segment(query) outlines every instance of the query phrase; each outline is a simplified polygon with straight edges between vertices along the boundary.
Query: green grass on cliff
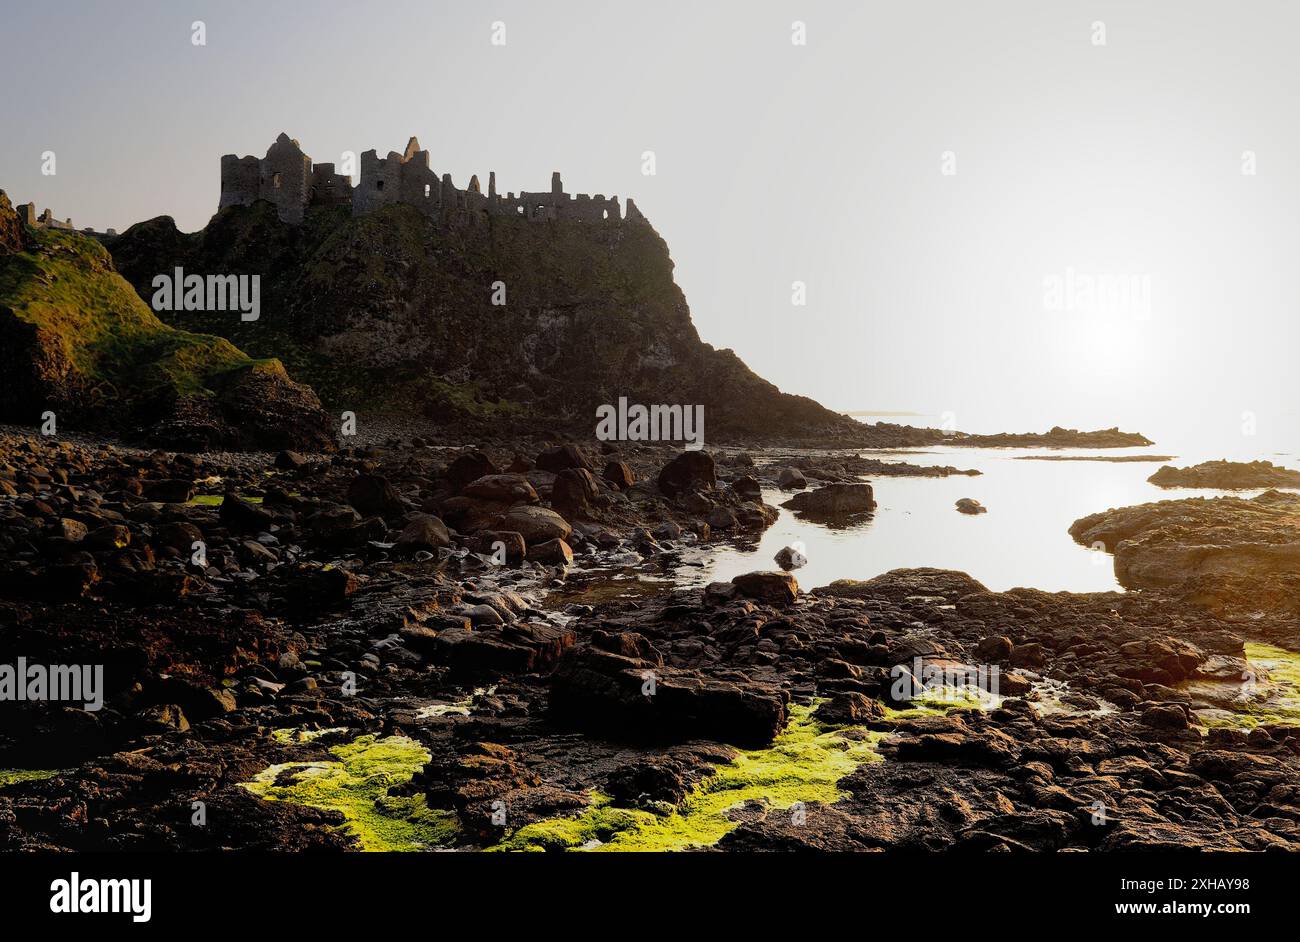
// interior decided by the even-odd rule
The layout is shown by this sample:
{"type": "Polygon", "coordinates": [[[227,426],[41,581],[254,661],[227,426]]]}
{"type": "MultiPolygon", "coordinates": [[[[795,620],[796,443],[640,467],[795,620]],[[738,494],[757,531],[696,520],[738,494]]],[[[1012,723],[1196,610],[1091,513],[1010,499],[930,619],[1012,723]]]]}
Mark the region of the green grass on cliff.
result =
{"type": "Polygon", "coordinates": [[[37,229],[31,233],[34,244],[25,252],[5,257],[0,267],[0,303],[12,309],[18,318],[37,327],[61,347],[68,360],[90,385],[111,385],[118,395],[129,398],[169,394],[182,396],[208,393],[233,371],[261,366],[278,369],[278,364],[256,363],[229,341],[219,337],[175,329],[161,322],[115,269],[108,252],[95,239],[73,232],[37,229]]]}

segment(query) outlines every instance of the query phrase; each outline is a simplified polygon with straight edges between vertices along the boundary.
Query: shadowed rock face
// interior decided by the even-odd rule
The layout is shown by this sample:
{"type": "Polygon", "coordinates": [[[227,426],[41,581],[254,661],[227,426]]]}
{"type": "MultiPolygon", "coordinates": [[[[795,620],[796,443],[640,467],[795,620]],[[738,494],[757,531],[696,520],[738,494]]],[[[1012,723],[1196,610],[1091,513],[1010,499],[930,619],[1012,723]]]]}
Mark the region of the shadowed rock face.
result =
{"type": "Polygon", "coordinates": [[[1269,491],[1249,500],[1233,497],[1164,501],[1102,512],[1077,520],[1070,528],[1071,536],[1080,544],[1103,547],[1114,554],[1116,578],[1127,588],[1176,589],[1215,610],[1245,613],[1260,611],[1297,612],[1296,588],[1300,583],[1300,495],[1269,491]]]}
{"type": "Polygon", "coordinates": [[[257,355],[283,357],[295,363],[327,402],[349,408],[410,409],[460,427],[554,424],[591,432],[598,407],[626,395],[632,404],[704,405],[707,436],[832,440],[848,443],[903,442],[906,433],[862,425],[802,397],[787,395],[751,372],[730,350],[718,350],[700,341],[663,239],[648,225],[602,226],[562,219],[540,224],[522,218],[486,217],[471,225],[441,226],[411,206],[392,205],[355,219],[344,210],[312,209],[300,227],[281,222],[269,202],[220,210],[201,233],[180,234],[169,217],[149,220],[106,242],[123,273],[144,297],[154,274],[181,265],[188,271],[261,274],[262,316],[253,329],[234,320],[199,325],[187,314],[173,321],[193,329],[216,330],[257,355]],[[489,287],[497,281],[505,285],[505,305],[494,305],[489,287]]]}
{"type": "Polygon", "coordinates": [[[95,240],[78,232],[26,227],[0,191],[0,372],[6,379],[0,390],[0,418],[32,425],[50,410],[65,427],[89,426],[133,434],[175,449],[274,449],[287,447],[316,452],[334,450],[333,431],[312,390],[294,383],[277,360],[254,361],[227,341],[211,335],[182,332],[162,323],[115,270],[107,251],[95,240]]]}

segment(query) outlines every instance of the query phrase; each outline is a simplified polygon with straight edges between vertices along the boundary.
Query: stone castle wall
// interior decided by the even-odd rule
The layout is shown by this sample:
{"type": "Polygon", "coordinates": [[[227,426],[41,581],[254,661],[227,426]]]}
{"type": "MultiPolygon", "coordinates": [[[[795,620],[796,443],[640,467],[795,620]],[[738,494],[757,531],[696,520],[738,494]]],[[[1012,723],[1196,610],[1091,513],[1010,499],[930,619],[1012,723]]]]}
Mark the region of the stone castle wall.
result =
{"type": "Polygon", "coordinates": [[[488,192],[483,194],[478,176],[473,176],[464,191],[455,186],[449,173],[437,174],[431,166],[429,152],[420,148],[417,138],[411,137],[403,154],[391,151],[382,159],[374,149],[360,156],[360,179],[354,187],[350,176],[337,174],[333,164],[314,164],[294,140],[281,133],[263,158],[228,155],[221,157],[221,192],[219,207],[251,205],[258,198],[273,202],[282,221],[299,224],[310,206],[350,206],[354,215],[365,215],[394,202],[414,206],[434,218],[455,215],[472,218],[483,215],[518,216],[537,221],[568,219],[597,223],[645,222],[630,198],[623,213],[617,196],[565,194],[559,172],[553,173],[550,192],[507,193],[504,197],[497,192],[495,173],[490,173],[488,192]]]}
{"type": "Polygon", "coordinates": [[[15,211],[22,222],[31,227],[62,230],[67,231],[79,231],[93,235],[116,235],[116,230],[110,228],[103,233],[99,233],[89,227],[79,230],[75,226],[71,218],[60,220],[54,217],[51,210],[47,208],[37,215],[35,203],[27,203],[15,207],[15,211]]]}

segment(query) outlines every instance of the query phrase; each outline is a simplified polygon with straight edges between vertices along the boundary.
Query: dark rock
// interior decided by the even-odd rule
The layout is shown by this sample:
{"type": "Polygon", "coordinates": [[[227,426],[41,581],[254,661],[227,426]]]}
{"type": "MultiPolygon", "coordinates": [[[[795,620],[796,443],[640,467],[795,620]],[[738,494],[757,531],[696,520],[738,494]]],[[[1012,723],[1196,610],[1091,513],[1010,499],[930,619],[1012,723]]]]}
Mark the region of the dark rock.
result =
{"type": "Polygon", "coordinates": [[[870,511],[876,507],[872,486],[864,483],[840,483],[827,485],[813,490],[797,494],[781,505],[795,511],[813,516],[837,517],[870,511]]]}
{"type": "Polygon", "coordinates": [[[626,490],[635,484],[635,475],[632,469],[625,461],[611,461],[606,464],[602,477],[613,486],[620,490],[626,490]]]}
{"type": "Polygon", "coordinates": [[[670,499],[695,491],[712,490],[716,485],[716,471],[714,459],[709,453],[701,450],[689,450],[681,453],[666,464],[659,474],[657,483],[661,492],[670,499]]]}
{"type": "Polygon", "coordinates": [[[450,536],[444,522],[435,516],[422,514],[414,517],[403,529],[395,542],[395,547],[399,552],[414,553],[422,550],[436,553],[437,549],[450,546],[450,536]]]}
{"type": "Polygon", "coordinates": [[[573,551],[565,540],[557,538],[541,543],[532,545],[527,552],[527,558],[532,561],[547,565],[570,566],[573,561],[573,551]]]}
{"type": "Polygon", "coordinates": [[[253,533],[269,530],[274,518],[268,511],[228,491],[224,496],[219,512],[219,518],[224,525],[234,532],[253,533]]]}
{"type": "Polygon", "coordinates": [[[798,583],[792,575],[782,572],[754,572],[734,577],[731,581],[741,595],[770,605],[781,606],[793,604],[798,599],[798,583]]]}
{"type": "Polygon", "coordinates": [[[402,512],[403,505],[397,492],[385,478],[372,474],[360,474],[349,483],[347,494],[348,503],[363,514],[391,515],[402,512]]]}

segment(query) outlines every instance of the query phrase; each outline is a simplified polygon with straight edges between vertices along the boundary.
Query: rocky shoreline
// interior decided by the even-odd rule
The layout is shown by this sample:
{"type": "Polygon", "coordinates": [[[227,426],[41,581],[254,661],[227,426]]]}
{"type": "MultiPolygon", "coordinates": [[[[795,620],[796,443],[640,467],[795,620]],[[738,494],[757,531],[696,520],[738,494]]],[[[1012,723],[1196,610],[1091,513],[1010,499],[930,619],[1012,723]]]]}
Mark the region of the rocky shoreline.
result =
{"type": "MultiPolygon", "coordinates": [[[[761,533],[776,517],[761,495],[796,470],[811,487],[783,486],[832,514],[855,513],[873,499],[861,456],[755,456],[521,440],[454,449],[415,440],[346,448],[334,455],[182,455],[7,432],[0,439],[0,663],[103,664],[105,709],[36,702],[8,704],[0,724],[0,847],[7,849],[545,850],[1300,849],[1299,737],[1287,698],[1300,637],[1294,611],[1246,621],[1208,607],[1180,587],[1095,595],[989,590],[961,572],[911,569],[804,591],[791,573],[759,572],[696,589],[677,589],[664,574],[711,542],[761,533]],[[982,682],[929,684],[931,673],[982,682]],[[1244,673],[1258,677],[1258,690],[1236,690],[1244,673]]],[[[1112,524],[1110,549],[1138,537],[1140,527],[1112,524]]],[[[1278,506],[1259,498],[1258,513],[1280,518],[1278,506]]],[[[1079,532],[1106,541],[1095,520],[1079,532]]]]}

